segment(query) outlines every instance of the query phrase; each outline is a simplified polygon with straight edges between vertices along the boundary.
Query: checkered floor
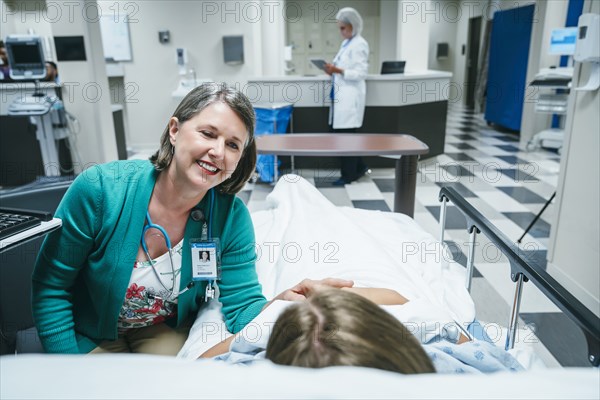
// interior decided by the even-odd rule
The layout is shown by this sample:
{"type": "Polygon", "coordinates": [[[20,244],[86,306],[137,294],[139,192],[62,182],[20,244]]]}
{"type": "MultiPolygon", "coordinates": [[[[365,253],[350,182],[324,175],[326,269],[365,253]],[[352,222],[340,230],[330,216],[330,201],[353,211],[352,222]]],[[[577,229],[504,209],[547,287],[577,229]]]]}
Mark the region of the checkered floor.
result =
{"type": "MultiPolygon", "coordinates": [[[[516,242],[556,189],[559,174],[560,158],[555,152],[540,150],[529,153],[518,151],[518,134],[500,132],[488,126],[480,115],[456,105],[451,107],[448,114],[445,154],[419,162],[414,219],[426,230],[437,237],[439,233],[438,221],[440,210],[438,195],[440,187],[446,185],[454,187],[473,205],[510,238],[516,242]]],[[[531,284],[527,283],[524,288],[521,309],[521,323],[531,325],[537,337],[516,338],[528,342],[547,366],[587,366],[585,340],[580,330],[531,284]]],[[[507,260],[498,256],[484,236],[478,236],[472,292],[477,308],[478,319],[508,326],[510,308],[514,295],[514,285],[510,279],[510,269],[507,260]]],[[[389,211],[393,208],[394,169],[373,169],[372,174],[344,187],[335,187],[330,184],[340,175],[336,170],[303,170],[298,173],[311,182],[334,204],[366,209],[389,211]]],[[[532,252],[539,264],[545,267],[546,253],[554,207],[552,202],[522,241],[521,248],[532,252]]],[[[445,239],[458,262],[465,265],[468,239],[465,219],[459,211],[450,205],[447,214],[445,239]]],[[[272,189],[270,184],[250,184],[239,194],[252,212],[265,207],[265,199],[272,189]]]]}

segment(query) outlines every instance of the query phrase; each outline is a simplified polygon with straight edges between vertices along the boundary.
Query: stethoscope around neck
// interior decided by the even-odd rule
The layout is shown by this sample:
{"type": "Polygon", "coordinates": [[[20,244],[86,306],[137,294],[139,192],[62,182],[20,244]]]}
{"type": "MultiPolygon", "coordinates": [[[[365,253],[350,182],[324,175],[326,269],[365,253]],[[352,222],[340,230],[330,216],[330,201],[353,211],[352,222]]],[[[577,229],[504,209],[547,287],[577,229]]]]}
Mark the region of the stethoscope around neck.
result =
{"type": "MultiPolygon", "coordinates": [[[[172,244],[169,236],[165,228],[160,225],[153,223],[150,216],[149,211],[146,211],[146,217],[147,223],[144,227],[142,232],[141,243],[142,248],[147,258],[151,265],[153,272],[163,288],[169,293],[168,299],[174,298],[175,292],[175,270],[172,253],[172,244]],[[157,271],[154,266],[154,261],[150,256],[145,236],[149,229],[157,229],[163,236],[168,250],[167,252],[169,259],[173,281],[170,289],[164,284],[157,271]]],[[[214,190],[210,189],[210,196],[208,225],[204,214],[200,209],[195,208],[191,211],[190,216],[194,222],[203,222],[204,224],[202,231],[202,239],[206,238],[203,236],[212,237],[212,219],[214,200],[214,190]]],[[[194,287],[195,283],[194,281],[190,281],[183,290],[177,292],[177,297],[194,287]]],[[[209,285],[213,284],[209,281],[209,285]]]]}

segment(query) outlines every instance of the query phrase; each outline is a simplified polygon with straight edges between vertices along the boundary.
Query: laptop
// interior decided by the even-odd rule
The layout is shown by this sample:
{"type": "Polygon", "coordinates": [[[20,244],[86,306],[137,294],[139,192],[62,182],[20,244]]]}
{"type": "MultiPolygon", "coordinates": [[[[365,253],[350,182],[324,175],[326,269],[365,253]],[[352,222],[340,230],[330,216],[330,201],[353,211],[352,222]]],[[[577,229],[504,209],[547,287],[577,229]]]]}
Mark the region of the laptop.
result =
{"type": "Polygon", "coordinates": [[[381,74],[403,74],[405,69],[406,61],[385,61],[382,63],[381,74]]]}

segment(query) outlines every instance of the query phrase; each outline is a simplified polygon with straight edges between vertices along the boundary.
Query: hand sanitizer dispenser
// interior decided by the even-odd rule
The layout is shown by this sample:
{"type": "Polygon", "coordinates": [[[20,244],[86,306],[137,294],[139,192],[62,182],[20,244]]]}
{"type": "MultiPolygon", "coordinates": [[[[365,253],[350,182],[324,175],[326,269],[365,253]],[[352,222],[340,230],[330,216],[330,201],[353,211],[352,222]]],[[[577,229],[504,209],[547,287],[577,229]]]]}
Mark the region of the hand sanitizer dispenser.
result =
{"type": "Polygon", "coordinates": [[[600,15],[587,13],[580,16],[578,23],[578,34],[574,56],[574,60],[581,63],[591,63],[590,75],[587,83],[583,86],[575,89],[579,91],[590,91],[597,90],[600,86],[600,15]]]}
{"type": "Polygon", "coordinates": [[[177,64],[179,67],[179,74],[182,75],[186,75],[186,67],[188,59],[187,58],[187,50],[184,48],[177,48],[176,50],[177,60],[177,64]]]}

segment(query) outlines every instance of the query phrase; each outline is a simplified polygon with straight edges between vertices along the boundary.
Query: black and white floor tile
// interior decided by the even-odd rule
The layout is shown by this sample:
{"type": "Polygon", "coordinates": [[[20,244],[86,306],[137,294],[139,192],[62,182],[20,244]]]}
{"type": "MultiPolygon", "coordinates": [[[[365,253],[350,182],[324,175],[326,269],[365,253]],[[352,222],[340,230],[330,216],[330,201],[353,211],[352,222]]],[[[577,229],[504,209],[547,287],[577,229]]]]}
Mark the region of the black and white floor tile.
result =
{"type": "MultiPolygon", "coordinates": [[[[518,134],[501,132],[487,125],[482,116],[454,104],[448,114],[445,153],[419,162],[414,219],[427,231],[438,238],[440,205],[437,199],[440,187],[447,185],[455,188],[505,234],[516,242],[556,189],[561,157],[552,151],[521,152],[518,147],[519,141],[518,134]]],[[[547,366],[587,366],[584,335],[564,315],[531,284],[524,285],[521,309],[521,322],[533,326],[537,334],[532,347],[547,366]]],[[[484,236],[478,235],[472,292],[477,308],[478,318],[482,321],[508,325],[510,309],[514,295],[514,284],[510,279],[510,267],[507,260],[498,256],[484,236]]],[[[390,211],[393,207],[394,169],[373,169],[371,174],[345,187],[334,187],[330,183],[337,178],[339,171],[319,171],[303,170],[301,175],[312,183],[334,204],[372,210],[390,211]]],[[[521,248],[529,251],[539,264],[544,268],[554,206],[551,202],[538,221],[522,240],[521,248]]],[[[454,255],[454,261],[465,264],[469,238],[464,217],[450,205],[447,214],[445,240],[454,255]]],[[[272,189],[271,184],[256,183],[248,185],[240,194],[252,212],[266,207],[265,198],[272,189]]]]}

